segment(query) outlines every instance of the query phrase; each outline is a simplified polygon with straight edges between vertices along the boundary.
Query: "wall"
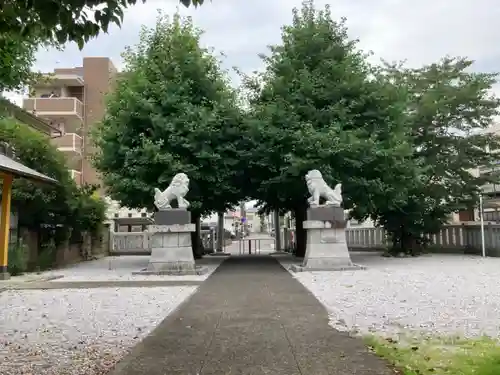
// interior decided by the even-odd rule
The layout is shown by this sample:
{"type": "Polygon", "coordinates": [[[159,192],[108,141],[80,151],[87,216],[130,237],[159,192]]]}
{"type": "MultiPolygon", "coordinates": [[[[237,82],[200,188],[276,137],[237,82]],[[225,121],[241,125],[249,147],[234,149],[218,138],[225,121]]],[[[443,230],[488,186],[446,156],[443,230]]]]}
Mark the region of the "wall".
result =
{"type": "MultiPolygon", "coordinates": [[[[110,239],[109,228],[105,227],[99,236],[93,237],[88,233],[83,234],[82,238],[79,242],[72,243],[68,240],[62,243],[56,250],[54,267],[59,267],[80,262],[86,260],[94,259],[98,257],[105,256],[109,254],[110,239]]],[[[25,228],[20,228],[20,237],[22,241],[28,248],[28,269],[36,269],[38,256],[40,251],[40,246],[38,234],[25,228]]]]}
{"type": "MultiPolygon", "coordinates": [[[[105,113],[105,96],[111,89],[114,78],[113,75],[116,74],[116,69],[109,58],[101,57],[91,57],[83,59],[83,73],[85,88],[84,100],[85,108],[85,121],[84,125],[85,143],[85,156],[83,164],[83,181],[90,184],[101,184],[100,177],[92,165],[91,158],[94,151],[89,135],[93,126],[101,120],[105,113]]],[[[105,193],[102,189],[100,193],[105,193]]]]}

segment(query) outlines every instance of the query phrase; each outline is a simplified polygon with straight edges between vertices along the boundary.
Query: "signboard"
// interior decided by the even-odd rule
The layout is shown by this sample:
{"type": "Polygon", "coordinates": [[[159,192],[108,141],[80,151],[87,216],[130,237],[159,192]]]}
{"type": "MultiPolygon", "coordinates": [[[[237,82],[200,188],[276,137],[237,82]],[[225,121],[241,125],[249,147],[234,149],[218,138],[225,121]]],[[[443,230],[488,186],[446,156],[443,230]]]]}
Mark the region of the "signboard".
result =
{"type": "Polygon", "coordinates": [[[241,220],[242,223],[245,223],[246,221],[246,217],[242,217],[241,220]]]}

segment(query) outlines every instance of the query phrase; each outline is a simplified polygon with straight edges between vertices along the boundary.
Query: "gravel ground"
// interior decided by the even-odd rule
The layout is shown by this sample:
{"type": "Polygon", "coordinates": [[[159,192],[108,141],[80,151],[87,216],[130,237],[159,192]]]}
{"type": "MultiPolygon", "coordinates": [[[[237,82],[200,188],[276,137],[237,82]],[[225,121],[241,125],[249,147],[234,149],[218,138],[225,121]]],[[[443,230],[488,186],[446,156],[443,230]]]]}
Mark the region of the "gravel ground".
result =
{"type": "MultiPolygon", "coordinates": [[[[345,331],[356,331],[362,334],[373,332],[386,336],[391,336],[402,333],[458,334],[467,337],[485,335],[500,338],[500,259],[453,255],[432,255],[415,258],[384,258],[377,254],[363,253],[353,253],[352,258],[354,263],[365,265],[367,270],[352,271],[291,273],[325,305],[329,312],[331,325],[337,329],[345,331]]],[[[281,264],[287,266],[292,263],[284,259],[281,264]]]]}
{"type": "Polygon", "coordinates": [[[208,268],[208,272],[203,275],[170,276],[148,275],[133,275],[132,272],[139,271],[147,267],[150,256],[120,256],[118,257],[108,257],[93,261],[79,263],[70,267],[49,272],[43,274],[43,276],[61,275],[64,276],[51,282],[90,281],[129,281],[150,280],[154,281],[159,280],[173,280],[180,281],[184,280],[197,281],[204,281],[219,266],[222,261],[221,257],[206,257],[196,263],[208,268]]]}
{"type": "Polygon", "coordinates": [[[196,287],[161,287],[157,288],[114,288],[71,290],[15,290],[0,292],[0,375],[13,375],[24,374],[41,375],[90,375],[105,374],[133,346],[145,336],[196,289],[196,287]]]}

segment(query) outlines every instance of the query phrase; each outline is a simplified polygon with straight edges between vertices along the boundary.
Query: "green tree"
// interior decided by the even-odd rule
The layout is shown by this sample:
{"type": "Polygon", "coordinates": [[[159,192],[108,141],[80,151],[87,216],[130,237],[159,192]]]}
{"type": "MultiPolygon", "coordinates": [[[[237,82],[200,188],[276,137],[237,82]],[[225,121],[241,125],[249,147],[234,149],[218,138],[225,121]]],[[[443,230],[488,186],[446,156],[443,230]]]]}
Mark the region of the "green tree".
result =
{"type": "MultiPolygon", "coordinates": [[[[144,27],[141,33],[140,42],[135,48],[130,48],[123,54],[126,65],[123,78],[118,81],[116,89],[109,99],[106,116],[94,135],[99,151],[96,157],[96,166],[101,172],[110,196],[128,207],[137,208],[146,207],[153,210],[154,187],[165,188],[176,173],[183,172],[190,177],[190,189],[186,198],[191,204],[192,218],[194,222],[203,214],[215,211],[223,211],[242,197],[236,182],[242,177],[240,150],[240,125],[242,120],[234,92],[230,88],[225,73],[220,69],[218,60],[199,45],[200,31],[195,28],[190,19],[182,20],[178,14],[171,20],[161,14],[152,29],[144,27]]],[[[193,246],[197,249],[198,236],[194,236],[193,246]]]]}
{"type": "Polygon", "coordinates": [[[93,199],[92,194],[94,189],[90,187],[79,189],[71,177],[65,164],[64,156],[52,145],[46,137],[25,125],[17,123],[14,119],[0,116],[0,141],[9,146],[17,159],[25,165],[58,180],[59,184],[53,185],[34,183],[24,179],[15,179],[13,185],[13,205],[19,213],[19,225],[39,233],[50,231],[56,244],[65,239],[73,232],[73,236],[84,231],[97,231],[104,220],[105,206],[104,201],[93,199]]]}
{"type": "Polygon", "coordinates": [[[37,39],[22,39],[18,36],[7,34],[0,34],[0,94],[5,91],[17,91],[22,89],[31,82],[36,77],[31,68],[35,60],[35,56],[39,43],[37,39]]]}
{"type": "MultiPolygon", "coordinates": [[[[33,1],[3,0],[0,15],[0,35],[9,35],[19,37],[23,40],[27,38],[38,37],[45,41],[55,41],[60,44],[70,41],[77,42],[80,48],[93,37],[97,36],[102,31],[107,32],[110,25],[115,24],[120,26],[123,19],[123,13],[126,8],[137,3],[137,0],[55,0],[33,1]]],[[[203,4],[204,0],[180,0],[186,7],[192,5],[197,6],[203,4]]]]}
{"type": "Polygon", "coordinates": [[[320,169],[327,184],[343,183],[345,208],[357,208],[359,212],[373,212],[376,202],[384,199],[389,207],[405,199],[405,190],[397,188],[405,183],[405,161],[411,150],[405,139],[405,128],[401,120],[403,93],[396,87],[376,78],[371,67],[366,61],[366,56],[356,48],[356,41],[349,39],[344,21],[337,23],[332,20],[329,7],[316,12],[312,1],[304,1],[301,10],[294,9],[292,24],[283,28],[281,44],[271,47],[271,55],[264,57],[265,72],[256,79],[246,80],[246,87],[250,90],[249,139],[253,140],[252,155],[248,170],[255,191],[251,195],[272,209],[290,210],[294,212],[297,226],[297,255],[305,255],[305,238],[301,223],[305,218],[307,192],[304,177],[309,169],[320,169]]]}
{"type": "Polygon", "coordinates": [[[487,168],[499,160],[493,151],[498,150],[500,137],[484,131],[498,114],[500,101],[490,94],[492,85],[496,82],[497,74],[475,73],[470,70],[474,62],[464,58],[444,58],[439,62],[416,69],[408,69],[401,66],[386,66],[385,78],[393,84],[404,89],[408,92],[405,115],[407,125],[411,131],[412,153],[412,164],[418,166],[418,175],[409,186],[407,202],[394,210],[380,204],[372,217],[390,233],[394,252],[406,252],[416,254],[427,241],[425,235],[437,233],[454,212],[470,208],[476,205],[481,186],[487,182],[498,181],[498,176],[474,174],[480,166],[487,168]]]}

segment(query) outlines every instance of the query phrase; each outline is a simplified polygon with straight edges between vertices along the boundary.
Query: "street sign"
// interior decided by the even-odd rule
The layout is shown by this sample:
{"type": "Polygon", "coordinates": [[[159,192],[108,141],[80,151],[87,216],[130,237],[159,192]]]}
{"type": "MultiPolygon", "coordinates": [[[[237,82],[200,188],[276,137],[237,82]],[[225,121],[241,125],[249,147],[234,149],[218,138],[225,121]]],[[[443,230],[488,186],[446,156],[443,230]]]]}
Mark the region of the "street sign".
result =
{"type": "Polygon", "coordinates": [[[242,223],[245,223],[246,221],[246,217],[242,217],[241,220],[242,223]]]}

